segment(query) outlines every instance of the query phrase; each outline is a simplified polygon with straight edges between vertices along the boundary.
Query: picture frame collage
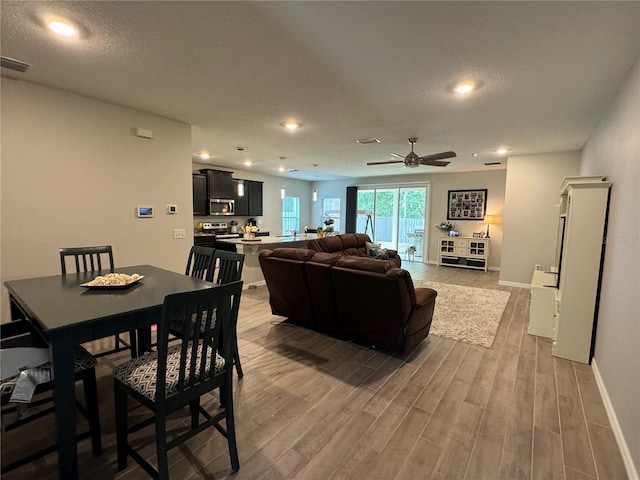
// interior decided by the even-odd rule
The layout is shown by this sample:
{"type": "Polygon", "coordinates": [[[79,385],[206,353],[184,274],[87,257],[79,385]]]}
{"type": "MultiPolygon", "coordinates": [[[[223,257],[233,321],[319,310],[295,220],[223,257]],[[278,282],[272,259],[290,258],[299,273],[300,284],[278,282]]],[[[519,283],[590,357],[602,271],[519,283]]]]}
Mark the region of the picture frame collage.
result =
{"type": "Polygon", "coordinates": [[[487,189],[475,189],[473,190],[448,190],[447,220],[467,220],[482,221],[486,215],[487,189]]]}

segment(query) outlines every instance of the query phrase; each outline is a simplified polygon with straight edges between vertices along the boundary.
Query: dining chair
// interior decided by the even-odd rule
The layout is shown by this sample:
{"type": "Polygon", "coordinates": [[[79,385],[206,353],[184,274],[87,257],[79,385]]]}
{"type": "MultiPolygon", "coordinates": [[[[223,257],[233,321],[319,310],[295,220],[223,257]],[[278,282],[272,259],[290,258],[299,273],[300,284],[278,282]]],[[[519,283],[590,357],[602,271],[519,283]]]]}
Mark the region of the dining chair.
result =
{"type": "Polygon", "coordinates": [[[211,247],[196,246],[192,246],[188,258],[185,274],[194,278],[210,280],[213,274],[212,266],[213,256],[215,252],[215,249],[211,247]]]}
{"type": "MultiPolygon", "coordinates": [[[[213,256],[212,263],[212,270],[213,276],[210,280],[219,285],[225,284],[241,280],[245,256],[244,254],[220,250],[216,250],[213,256]]],[[[240,361],[237,339],[237,330],[234,335],[235,340],[233,357],[237,373],[239,378],[243,378],[243,372],[240,361]]]]}
{"type": "MultiPolygon", "coordinates": [[[[105,246],[73,247],[59,248],[61,268],[62,274],[67,274],[67,266],[68,260],[74,259],[71,263],[75,268],[72,273],[81,272],[89,272],[103,270],[108,268],[111,273],[115,271],[112,248],[109,244],[105,246]]],[[[114,348],[94,354],[95,357],[100,357],[125,350],[130,350],[132,358],[136,356],[137,352],[136,347],[136,331],[129,331],[129,342],[127,342],[117,334],[114,336],[115,346],[114,348]]]]}
{"type": "Polygon", "coordinates": [[[156,351],[147,353],[120,365],[113,371],[116,420],[117,463],[119,471],[126,468],[129,455],[153,478],[168,479],[168,451],[210,426],[214,426],[227,439],[232,471],[236,472],[239,468],[235,431],[232,382],[233,354],[233,344],[242,287],[242,280],[228,284],[191,292],[169,295],[164,300],[162,320],[158,325],[158,347],[156,351]],[[157,468],[152,465],[139,454],[128,441],[128,435],[152,424],[155,425],[157,468]],[[166,432],[166,416],[188,405],[191,414],[190,429],[183,433],[184,424],[179,425],[180,431],[166,432]],[[134,425],[128,425],[128,400],[130,396],[151,411],[152,415],[134,425]],[[181,319],[185,332],[195,322],[194,335],[183,335],[178,344],[170,345],[170,323],[177,318],[181,319]],[[215,405],[216,412],[210,415],[199,402],[202,396],[219,388],[221,403],[215,405]],[[220,420],[225,420],[225,427],[219,424],[220,420]],[[172,440],[167,439],[169,433],[172,440]]]}
{"type": "MultiPolygon", "coordinates": [[[[24,367],[36,368],[49,372],[51,368],[49,360],[49,345],[27,320],[20,319],[0,325],[0,363],[2,370],[0,385],[0,396],[3,431],[9,432],[53,412],[52,396],[48,394],[53,388],[54,379],[40,384],[35,388],[34,397],[27,403],[17,403],[12,397],[24,367]]],[[[75,356],[75,379],[83,383],[85,405],[78,403],[78,409],[89,422],[89,430],[77,436],[79,440],[91,436],[93,456],[99,456],[102,451],[97,389],[95,368],[96,360],[83,348],[78,345],[75,356]]],[[[2,465],[0,470],[2,474],[33,461],[57,450],[56,444],[38,450],[2,465]]],[[[9,442],[6,437],[3,442],[9,442]]]]}

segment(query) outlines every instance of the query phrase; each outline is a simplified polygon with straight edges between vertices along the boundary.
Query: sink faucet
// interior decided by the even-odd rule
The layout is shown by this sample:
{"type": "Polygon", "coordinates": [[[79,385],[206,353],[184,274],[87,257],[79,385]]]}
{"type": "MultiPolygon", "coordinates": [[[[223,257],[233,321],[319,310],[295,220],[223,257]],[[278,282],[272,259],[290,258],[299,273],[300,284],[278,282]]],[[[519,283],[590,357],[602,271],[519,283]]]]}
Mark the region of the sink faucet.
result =
{"type": "Polygon", "coordinates": [[[297,233],[295,229],[291,229],[293,230],[288,230],[288,232],[290,232],[295,239],[297,233]]]}

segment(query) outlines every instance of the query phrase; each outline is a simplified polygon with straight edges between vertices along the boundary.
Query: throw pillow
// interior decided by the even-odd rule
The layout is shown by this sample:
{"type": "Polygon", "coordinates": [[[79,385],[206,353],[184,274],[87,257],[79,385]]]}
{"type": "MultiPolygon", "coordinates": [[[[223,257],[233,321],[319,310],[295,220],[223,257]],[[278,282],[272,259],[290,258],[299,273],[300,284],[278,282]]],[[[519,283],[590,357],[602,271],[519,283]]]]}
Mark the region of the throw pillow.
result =
{"type": "Polygon", "coordinates": [[[385,260],[389,258],[387,249],[383,248],[378,244],[371,243],[366,241],[365,248],[367,252],[367,256],[372,258],[379,259],[385,259],[385,260]]]}
{"type": "Polygon", "coordinates": [[[371,251],[375,249],[376,253],[379,248],[380,250],[381,244],[378,244],[370,242],[365,242],[365,246],[366,254],[369,257],[373,257],[376,255],[374,254],[372,255],[371,251]]]}

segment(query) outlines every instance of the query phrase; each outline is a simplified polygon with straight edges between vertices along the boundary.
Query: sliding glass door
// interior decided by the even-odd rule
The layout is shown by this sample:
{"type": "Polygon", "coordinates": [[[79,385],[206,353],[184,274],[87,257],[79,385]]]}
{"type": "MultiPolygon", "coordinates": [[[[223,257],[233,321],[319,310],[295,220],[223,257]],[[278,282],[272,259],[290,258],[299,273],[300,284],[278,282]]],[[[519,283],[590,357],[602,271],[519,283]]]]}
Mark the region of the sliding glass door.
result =
{"type": "Polygon", "coordinates": [[[375,243],[380,243],[383,247],[397,250],[403,257],[409,246],[415,247],[415,259],[426,259],[424,252],[424,241],[427,206],[427,185],[418,187],[364,188],[358,188],[358,204],[357,231],[367,233],[375,243]]]}

